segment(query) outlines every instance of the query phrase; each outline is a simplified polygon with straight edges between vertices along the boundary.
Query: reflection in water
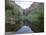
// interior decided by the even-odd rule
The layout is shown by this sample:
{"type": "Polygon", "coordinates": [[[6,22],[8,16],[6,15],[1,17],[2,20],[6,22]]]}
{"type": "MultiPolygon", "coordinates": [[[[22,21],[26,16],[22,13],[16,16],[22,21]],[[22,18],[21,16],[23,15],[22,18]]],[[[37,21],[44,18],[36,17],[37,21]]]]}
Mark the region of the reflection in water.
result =
{"type": "Polygon", "coordinates": [[[29,26],[24,26],[21,28],[16,32],[6,32],[5,35],[15,35],[25,33],[33,33],[33,32],[29,26]]]}
{"type": "Polygon", "coordinates": [[[17,33],[30,33],[28,32],[32,33],[33,32],[29,26],[23,26],[22,28],[17,31],[17,33]]]}
{"type": "Polygon", "coordinates": [[[33,32],[29,26],[24,26],[21,28],[16,32],[6,32],[5,35],[16,35],[22,33],[20,34],[25,33],[33,33],[33,32]]]}

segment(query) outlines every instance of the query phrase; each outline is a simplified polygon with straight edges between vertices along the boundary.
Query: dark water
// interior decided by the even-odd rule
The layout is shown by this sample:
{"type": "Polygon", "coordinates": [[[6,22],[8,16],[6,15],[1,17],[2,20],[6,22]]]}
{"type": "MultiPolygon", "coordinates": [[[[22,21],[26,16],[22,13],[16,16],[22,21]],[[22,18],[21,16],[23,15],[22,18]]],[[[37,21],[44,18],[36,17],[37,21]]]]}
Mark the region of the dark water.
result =
{"type": "Polygon", "coordinates": [[[13,35],[18,34],[29,33],[33,33],[33,32],[29,26],[25,26],[21,27],[17,32],[6,32],[5,35],[13,35]]]}

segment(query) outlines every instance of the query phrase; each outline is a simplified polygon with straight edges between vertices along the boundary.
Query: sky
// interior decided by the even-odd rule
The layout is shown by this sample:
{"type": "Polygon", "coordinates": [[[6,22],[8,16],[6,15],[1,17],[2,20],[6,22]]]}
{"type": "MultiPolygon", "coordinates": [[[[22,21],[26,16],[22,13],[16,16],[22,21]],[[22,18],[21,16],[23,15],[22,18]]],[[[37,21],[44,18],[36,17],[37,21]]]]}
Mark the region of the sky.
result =
{"type": "Polygon", "coordinates": [[[44,2],[44,0],[15,0],[16,4],[17,4],[23,8],[24,9],[28,8],[33,2],[44,2]]]}

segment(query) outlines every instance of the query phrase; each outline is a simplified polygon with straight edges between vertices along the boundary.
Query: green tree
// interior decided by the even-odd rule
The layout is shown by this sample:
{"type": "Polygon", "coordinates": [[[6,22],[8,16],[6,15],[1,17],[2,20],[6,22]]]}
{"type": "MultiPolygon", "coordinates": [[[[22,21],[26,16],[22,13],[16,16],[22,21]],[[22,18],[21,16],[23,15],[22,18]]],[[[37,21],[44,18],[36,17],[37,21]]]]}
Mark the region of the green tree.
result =
{"type": "Polygon", "coordinates": [[[44,30],[44,4],[42,2],[41,5],[40,3],[38,7],[33,9],[33,10],[27,17],[28,20],[32,21],[31,25],[30,26],[34,32],[43,32],[44,30]]]}

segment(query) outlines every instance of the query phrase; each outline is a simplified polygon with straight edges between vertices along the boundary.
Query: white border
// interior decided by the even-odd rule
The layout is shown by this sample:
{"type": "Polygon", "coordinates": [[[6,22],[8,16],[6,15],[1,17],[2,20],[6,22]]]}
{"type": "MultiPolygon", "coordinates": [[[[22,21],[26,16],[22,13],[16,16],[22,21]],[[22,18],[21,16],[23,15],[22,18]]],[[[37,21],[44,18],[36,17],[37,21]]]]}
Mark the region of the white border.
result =
{"type": "Polygon", "coordinates": [[[0,35],[4,35],[5,29],[5,5],[4,0],[0,0],[0,35]]]}

